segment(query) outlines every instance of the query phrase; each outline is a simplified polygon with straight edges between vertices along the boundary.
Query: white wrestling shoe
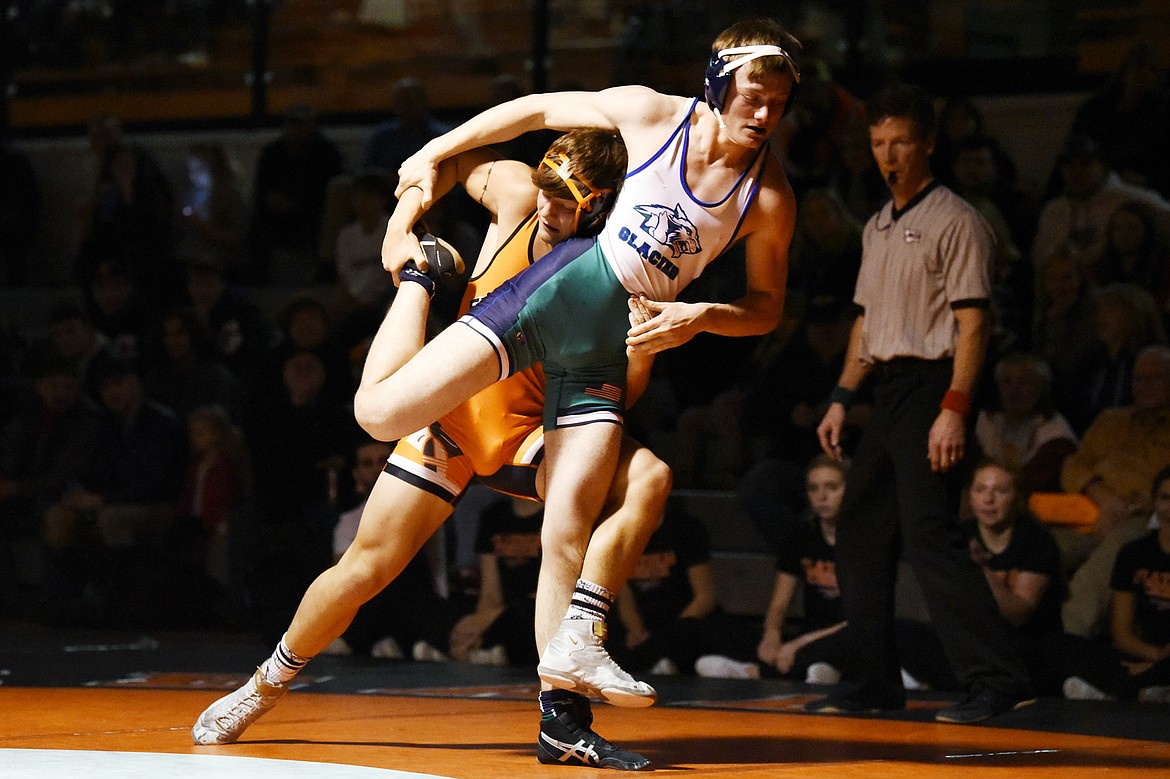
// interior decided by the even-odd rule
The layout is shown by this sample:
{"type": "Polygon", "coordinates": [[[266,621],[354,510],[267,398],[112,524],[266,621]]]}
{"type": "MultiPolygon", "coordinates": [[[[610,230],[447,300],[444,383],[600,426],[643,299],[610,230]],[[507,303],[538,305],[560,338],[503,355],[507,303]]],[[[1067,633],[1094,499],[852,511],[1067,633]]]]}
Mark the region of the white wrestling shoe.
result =
{"type": "Polygon", "coordinates": [[[656,701],[657,693],[650,685],[636,680],[621,668],[610,656],[603,645],[608,631],[604,623],[585,620],[564,620],[549,643],[538,665],[538,674],[542,680],[558,688],[570,690],[599,699],[618,707],[648,707],[656,701]]]}
{"type": "Polygon", "coordinates": [[[254,675],[240,688],[211,704],[200,716],[191,731],[194,743],[200,745],[226,744],[235,742],[251,724],[276,704],[288,690],[288,686],[269,683],[258,668],[254,675]]]}

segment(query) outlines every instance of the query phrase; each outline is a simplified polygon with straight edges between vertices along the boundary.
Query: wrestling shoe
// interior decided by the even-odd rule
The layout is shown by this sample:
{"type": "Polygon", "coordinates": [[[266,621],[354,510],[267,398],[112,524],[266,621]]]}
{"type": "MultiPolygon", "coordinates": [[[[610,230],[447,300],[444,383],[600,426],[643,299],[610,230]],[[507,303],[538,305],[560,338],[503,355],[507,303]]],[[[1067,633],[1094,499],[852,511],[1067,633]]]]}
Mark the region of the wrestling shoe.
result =
{"type": "Polygon", "coordinates": [[[419,240],[427,266],[427,271],[422,271],[413,260],[407,262],[399,274],[400,281],[411,281],[422,285],[430,297],[434,296],[437,286],[441,279],[464,273],[465,264],[459,252],[447,242],[427,232],[419,240]]]}
{"type": "Polygon", "coordinates": [[[1116,700],[1081,677],[1073,676],[1065,679],[1062,686],[1063,697],[1070,700],[1116,700]]]}
{"type": "Polygon", "coordinates": [[[575,715],[577,707],[554,715],[550,713],[542,717],[536,750],[538,762],[545,764],[555,764],[607,768],[621,770],[640,770],[650,766],[650,761],[642,755],[620,749],[582,723],[575,715]]]}
{"type": "Polygon", "coordinates": [[[760,667],[755,663],[737,661],[727,656],[711,654],[699,657],[696,661],[694,669],[698,676],[708,678],[739,679],[760,679],[760,667]]]}
{"type": "Polygon", "coordinates": [[[977,687],[971,691],[959,702],[936,713],[935,721],[954,724],[973,724],[1035,703],[1036,697],[1029,692],[1022,692],[1011,694],[983,687],[977,687]]]}
{"type": "Polygon", "coordinates": [[[262,671],[258,668],[251,678],[240,688],[214,702],[200,716],[191,731],[194,743],[201,745],[227,744],[235,742],[251,724],[276,704],[288,690],[288,686],[273,684],[264,679],[262,671]]]}
{"type": "Polygon", "coordinates": [[[608,631],[604,623],[586,620],[564,620],[548,645],[538,665],[538,673],[541,679],[554,687],[575,691],[621,707],[644,707],[652,705],[656,701],[657,693],[650,685],[636,680],[621,668],[610,656],[603,645],[608,631]]]}

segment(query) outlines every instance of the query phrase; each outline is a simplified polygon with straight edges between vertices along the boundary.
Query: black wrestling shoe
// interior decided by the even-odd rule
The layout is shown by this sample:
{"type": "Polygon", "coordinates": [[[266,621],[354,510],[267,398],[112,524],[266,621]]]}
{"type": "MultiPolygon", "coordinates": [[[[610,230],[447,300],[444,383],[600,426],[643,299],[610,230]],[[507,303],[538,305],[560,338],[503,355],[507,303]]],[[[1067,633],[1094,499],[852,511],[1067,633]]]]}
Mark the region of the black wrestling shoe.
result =
{"type": "Polygon", "coordinates": [[[904,703],[896,702],[880,704],[867,701],[847,695],[829,695],[829,696],[810,702],[804,706],[805,712],[823,714],[861,715],[870,715],[904,708],[904,703]]]}
{"type": "Polygon", "coordinates": [[[945,708],[936,713],[935,720],[939,722],[957,724],[971,724],[983,721],[1007,712],[1023,708],[1036,702],[1036,697],[1029,692],[1010,694],[986,688],[974,689],[955,705],[945,708]]]}
{"type": "Polygon", "coordinates": [[[545,764],[555,764],[607,768],[619,770],[640,770],[651,766],[650,760],[639,754],[622,750],[591,730],[587,725],[582,725],[574,716],[574,709],[542,717],[536,750],[538,762],[545,764]]]}
{"type": "Polygon", "coordinates": [[[422,271],[413,260],[407,262],[399,274],[400,281],[409,281],[421,284],[430,297],[434,296],[437,285],[441,279],[461,274],[465,269],[465,264],[458,250],[445,241],[427,232],[419,240],[427,265],[427,271],[422,271]]]}

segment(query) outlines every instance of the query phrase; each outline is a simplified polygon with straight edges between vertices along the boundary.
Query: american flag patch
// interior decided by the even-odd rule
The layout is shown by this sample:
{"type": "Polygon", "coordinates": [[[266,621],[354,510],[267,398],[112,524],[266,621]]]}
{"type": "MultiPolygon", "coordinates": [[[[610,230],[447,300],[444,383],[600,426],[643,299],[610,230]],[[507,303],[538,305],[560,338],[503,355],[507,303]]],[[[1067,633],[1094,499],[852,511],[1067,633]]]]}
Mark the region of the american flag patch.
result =
{"type": "Polygon", "coordinates": [[[622,391],[619,387],[606,383],[598,387],[585,387],[585,394],[594,397],[600,398],[614,402],[620,402],[622,398],[622,391]]]}

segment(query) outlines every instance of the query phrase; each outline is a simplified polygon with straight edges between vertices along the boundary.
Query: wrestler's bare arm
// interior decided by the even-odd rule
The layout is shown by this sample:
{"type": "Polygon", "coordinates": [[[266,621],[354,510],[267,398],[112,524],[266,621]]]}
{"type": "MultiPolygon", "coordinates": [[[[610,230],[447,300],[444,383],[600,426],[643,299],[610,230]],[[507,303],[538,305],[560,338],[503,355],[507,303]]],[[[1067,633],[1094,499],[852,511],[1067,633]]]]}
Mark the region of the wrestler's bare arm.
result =
{"type": "Polygon", "coordinates": [[[532,94],[494,106],[427,144],[404,162],[399,171],[398,195],[417,185],[422,191],[423,204],[431,203],[437,163],[468,150],[509,140],[529,131],[547,129],[565,130],[583,127],[597,127],[616,130],[621,133],[631,159],[639,159],[653,152],[648,146],[657,138],[660,143],[662,129],[678,118],[688,101],[684,98],[664,95],[641,86],[622,86],[595,92],[564,92],[532,94]]]}
{"type": "MultiPolygon", "coordinates": [[[[536,189],[531,182],[531,168],[520,162],[502,159],[491,149],[474,149],[442,162],[436,172],[434,199],[440,199],[458,184],[462,185],[472,198],[484,205],[492,215],[492,219],[508,234],[533,210],[536,189]]],[[[399,272],[410,259],[422,265],[423,255],[412,229],[427,209],[422,200],[422,192],[416,187],[410,187],[403,192],[389,219],[382,246],[382,263],[397,285],[399,272]]]]}
{"type": "Polygon", "coordinates": [[[768,333],[778,325],[783,312],[786,285],[789,247],[795,224],[796,205],[794,195],[778,163],[771,162],[744,226],[746,258],[747,289],[743,297],[729,303],[695,303],[646,301],[646,307],[656,315],[649,322],[631,327],[626,344],[655,353],[684,344],[702,331],[727,336],[748,336],[768,333]]]}

